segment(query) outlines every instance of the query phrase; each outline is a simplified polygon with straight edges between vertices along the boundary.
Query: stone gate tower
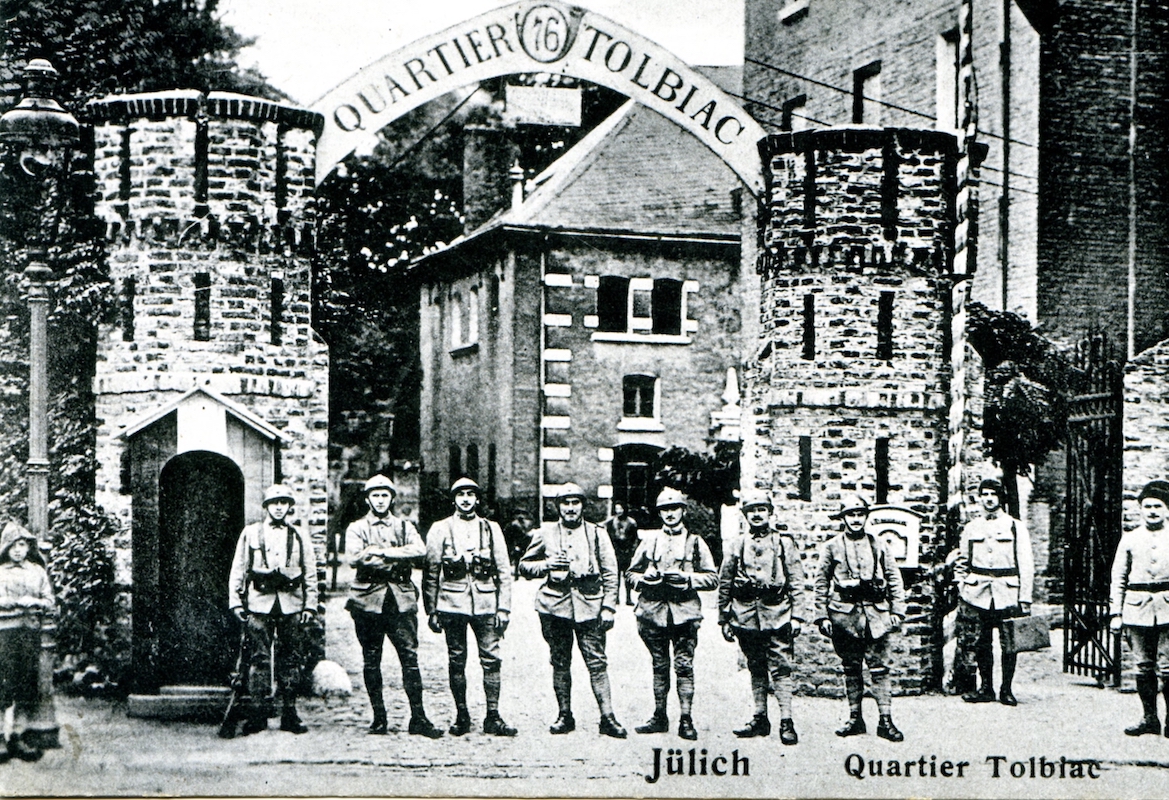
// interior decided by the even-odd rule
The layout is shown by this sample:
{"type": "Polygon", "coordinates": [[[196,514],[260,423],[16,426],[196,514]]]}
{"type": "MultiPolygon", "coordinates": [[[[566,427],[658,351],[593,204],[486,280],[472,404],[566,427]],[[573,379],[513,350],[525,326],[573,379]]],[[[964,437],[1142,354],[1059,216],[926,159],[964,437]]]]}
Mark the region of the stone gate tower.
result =
{"type": "MultiPolygon", "coordinates": [[[[909,601],[908,622],[895,645],[895,674],[900,692],[916,693],[941,683],[941,644],[930,565],[938,559],[944,539],[950,388],[950,316],[956,141],[953,135],[923,130],[845,128],[772,135],[760,144],[767,190],[760,218],[761,338],[755,359],[748,364],[743,482],[771,491],[778,521],[803,545],[810,589],[817,546],[841,529],[832,518],[844,494],[860,493],[872,502],[909,509],[920,522],[920,539],[901,558],[909,601]]],[[[801,689],[806,692],[839,694],[838,662],[825,638],[816,634],[798,639],[801,689]]]]}
{"type": "Polygon", "coordinates": [[[235,656],[223,643],[233,628],[226,611],[227,574],[239,529],[262,518],[261,493],[274,480],[288,484],[296,497],[295,520],[309,530],[323,557],[326,519],[328,352],[311,327],[311,281],[314,240],[311,208],[316,137],[322,124],[318,114],[249,97],[215,92],[173,91],[106,98],[89,104],[86,115],[93,126],[98,217],[107,224],[111,275],[119,301],[118,320],[100,330],[95,390],[99,420],[97,501],[121,519],[130,536],[117,543],[118,583],[131,592],[135,690],[150,693],[167,684],[224,686],[235,656]]]}

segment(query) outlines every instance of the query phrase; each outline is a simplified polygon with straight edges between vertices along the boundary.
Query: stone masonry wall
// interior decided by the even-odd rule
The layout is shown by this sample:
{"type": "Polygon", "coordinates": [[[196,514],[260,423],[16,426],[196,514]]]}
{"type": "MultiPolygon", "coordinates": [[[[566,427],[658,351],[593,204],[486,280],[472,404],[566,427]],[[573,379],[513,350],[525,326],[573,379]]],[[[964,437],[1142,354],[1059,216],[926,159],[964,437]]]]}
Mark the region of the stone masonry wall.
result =
{"type": "MultiPolygon", "coordinates": [[[[953,135],[927,131],[852,128],[774,135],[760,144],[769,188],[761,225],[762,327],[757,359],[748,366],[744,427],[753,429],[753,474],[745,471],[742,482],[771,491],[779,523],[801,543],[810,592],[820,544],[840,531],[840,522],[830,519],[844,494],[858,492],[874,500],[877,439],[888,440],[888,503],[911,508],[922,517],[919,556],[923,569],[904,569],[909,614],[904,632],[892,640],[896,686],[901,693],[918,693],[940,686],[942,666],[940,627],[930,566],[944,557],[949,437],[950,339],[949,271],[953,252],[953,170],[957,147],[953,135]],[[891,293],[891,352],[878,354],[879,310],[883,293],[891,293]],[[812,352],[807,351],[807,296],[814,307],[812,352]],[[804,474],[800,437],[810,440],[811,470],[804,474]]],[[[799,687],[805,693],[839,694],[838,660],[826,639],[815,634],[798,642],[799,687]]]]}
{"type": "MultiPolygon", "coordinates": [[[[97,214],[106,223],[111,247],[111,277],[120,296],[119,321],[101,330],[95,388],[99,428],[97,500],[123,521],[124,534],[117,543],[119,584],[130,581],[130,497],[120,478],[124,442],[116,436],[127,424],[196,386],[204,386],[247,408],[288,437],[280,452],[283,478],[298,498],[297,516],[309,529],[323,558],[327,511],[328,349],[311,327],[311,281],[314,246],[312,210],[314,150],[320,119],[313,113],[239,95],[179,91],[111,97],[89,104],[86,119],[94,125],[97,214]],[[210,276],[210,313],[205,340],[195,340],[195,274],[210,276]],[[283,312],[276,322],[279,343],[273,343],[272,279],[283,281],[283,312]]],[[[245,508],[248,521],[258,517],[259,508],[245,508]]]]}

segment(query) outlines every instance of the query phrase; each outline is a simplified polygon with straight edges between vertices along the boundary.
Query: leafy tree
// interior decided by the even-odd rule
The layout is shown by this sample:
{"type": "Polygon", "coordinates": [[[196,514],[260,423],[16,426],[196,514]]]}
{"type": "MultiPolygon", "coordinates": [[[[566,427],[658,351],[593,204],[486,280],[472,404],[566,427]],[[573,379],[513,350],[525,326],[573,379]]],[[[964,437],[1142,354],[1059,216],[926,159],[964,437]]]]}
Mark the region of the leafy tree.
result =
{"type": "Polygon", "coordinates": [[[970,343],[982,358],[985,370],[983,434],[989,456],[1002,468],[1011,513],[1019,514],[1016,475],[1028,475],[1032,466],[1039,464],[1064,441],[1067,431],[1068,399],[1075,391],[1079,375],[1054,344],[1037,332],[1026,320],[1010,312],[992,310],[974,302],[968,308],[967,336],[970,343]]]}

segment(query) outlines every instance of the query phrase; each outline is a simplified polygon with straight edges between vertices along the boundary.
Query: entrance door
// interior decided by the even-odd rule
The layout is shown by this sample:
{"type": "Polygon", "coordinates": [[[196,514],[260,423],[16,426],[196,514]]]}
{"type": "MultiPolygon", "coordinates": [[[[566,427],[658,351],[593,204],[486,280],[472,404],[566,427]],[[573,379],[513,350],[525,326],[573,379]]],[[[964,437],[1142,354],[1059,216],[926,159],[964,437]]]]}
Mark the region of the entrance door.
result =
{"type": "Polygon", "coordinates": [[[655,458],[662,448],[646,444],[626,444],[614,448],[612,471],[613,501],[622,503],[626,509],[636,520],[640,528],[645,529],[657,516],[652,509],[654,485],[652,466],[655,458]]]}
{"type": "Polygon", "coordinates": [[[213,452],[193,451],[172,458],[162,470],[159,488],[159,606],[158,611],[159,683],[173,685],[226,685],[234,665],[238,628],[228,609],[228,581],[235,545],[244,523],[244,481],[241,471],[231,459],[213,452]]]}

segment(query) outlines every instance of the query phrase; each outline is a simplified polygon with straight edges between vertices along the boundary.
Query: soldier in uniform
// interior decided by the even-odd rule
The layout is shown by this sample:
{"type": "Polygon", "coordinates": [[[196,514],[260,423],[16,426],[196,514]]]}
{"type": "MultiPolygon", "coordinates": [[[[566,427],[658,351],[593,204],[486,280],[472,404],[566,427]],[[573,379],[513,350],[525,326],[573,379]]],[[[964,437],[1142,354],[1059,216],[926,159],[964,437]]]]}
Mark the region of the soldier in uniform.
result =
{"type": "Polygon", "coordinates": [[[836,518],[843,520],[843,531],[825,542],[820,549],[818,569],[815,579],[816,624],[821,633],[831,639],[835,651],[841,659],[850,714],[849,722],[835,733],[843,737],[867,733],[862,713],[864,689],[863,664],[868,663],[880,716],[876,735],[898,743],[905,738],[892,722],[890,677],[887,663],[889,634],[900,630],[906,613],[904,590],[899,570],[880,538],[865,531],[869,505],[862,497],[844,499],[836,518]]]}
{"type": "Polygon", "coordinates": [[[634,730],[643,734],[666,732],[669,727],[667,707],[670,684],[670,649],[672,644],[680,710],[678,736],[690,740],[697,738],[691,714],[694,691],[693,660],[702,614],[698,591],[713,590],[718,586],[718,573],[709,549],[700,536],[688,532],[684,524],[686,499],[678,489],[666,488],[658,496],[656,506],[664,526],[659,530],[646,532],[633,557],[626,580],[639,592],[635,613],[639,634],[651,654],[655,708],[649,720],[634,730]]]}
{"type": "Polygon", "coordinates": [[[455,514],[433,524],[428,534],[423,596],[431,630],[444,633],[448,650],[449,681],[456,707],[456,718],[448,732],[454,736],[464,735],[471,729],[471,720],[466,697],[467,628],[474,633],[482,669],[487,711],[483,724],[484,733],[508,737],[517,735],[516,729],[506,724],[498,712],[501,680],[500,644],[508,625],[513,575],[503,534],[498,524],[476,514],[480,488],[472,479],[463,477],[451,486],[455,514]]]}
{"type": "Polygon", "coordinates": [[[719,576],[719,616],[724,638],[729,642],[737,639],[747,661],[755,707],[754,717],[745,727],[733,732],[741,738],[770,735],[771,726],[768,716],[768,694],[773,691],[781,708],[780,737],[784,745],[795,745],[798,741],[792,717],[792,691],[791,664],[794,658],[794,641],[806,619],[804,608],[804,575],[798,547],[790,536],[780,534],[771,528],[772,504],[765,491],[745,490],[741,499],[741,509],[749,529],[730,543],[719,576]]]}
{"type": "Polygon", "coordinates": [[[1160,676],[1160,688],[1166,703],[1166,726],[1163,734],[1169,738],[1169,532],[1165,527],[1169,514],[1169,483],[1157,480],[1148,483],[1139,494],[1142,525],[1122,535],[1112,567],[1110,609],[1110,628],[1118,632],[1124,628],[1136,662],[1136,684],[1143,710],[1143,719],[1136,725],[1125,729],[1126,734],[1132,736],[1161,733],[1157,709],[1158,672],[1160,676]]]}
{"type": "MultiPolygon", "coordinates": [[[[979,689],[962,696],[967,703],[994,702],[992,634],[995,627],[1001,628],[1003,618],[1030,614],[1034,573],[1033,555],[1027,529],[1023,522],[1010,516],[1004,508],[1005,490],[999,481],[987,478],[979,484],[979,498],[984,514],[982,518],[973,519],[964,526],[954,566],[954,572],[960,596],[956,625],[960,657],[975,659],[979,676],[979,689]]],[[[1018,704],[1011,688],[1018,654],[1002,652],[1002,679],[998,699],[1003,705],[1014,706],[1018,704]]]]}
{"type": "Polygon", "coordinates": [[[613,504],[613,516],[604,524],[613,545],[618,567],[618,601],[620,596],[620,587],[622,583],[626,583],[626,605],[633,605],[632,592],[625,579],[634,552],[638,543],[638,529],[636,521],[627,514],[624,504],[618,501],[613,504]]]}
{"type": "Polygon", "coordinates": [[[386,476],[376,475],[367,480],[364,488],[369,512],[346,529],[346,542],[358,549],[350,564],[357,569],[346,606],[353,618],[356,636],[362,646],[364,683],[374,712],[369,732],[378,736],[387,733],[388,725],[384,703],[381,667],[384,639],[389,638],[399,657],[403,684],[411,709],[408,733],[436,739],[443,734],[427,719],[423,703],[423,688],[417,657],[418,639],[417,600],[418,592],[411,578],[413,566],[425,558],[425,546],[412,523],[391,514],[396,488],[386,476]]]}
{"type": "Polygon", "coordinates": [[[549,728],[551,734],[567,734],[576,728],[571,708],[571,651],[574,635],[589,674],[593,692],[601,714],[599,729],[601,735],[626,739],[627,733],[617,720],[613,709],[605,649],[607,631],[613,628],[618,589],[615,557],[608,536],[596,525],[583,519],[584,492],[576,483],[565,483],[557,495],[558,521],[544,524],[534,532],[531,542],[520,563],[520,572],[524,577],[545,579],[535,598],[542,632],[549,646],[553,675],[553,686],[559,709],[558,718],[549,728]]]}
{"type": "Polygon", "coordinates": [[[295,701],[300,669],[298,656],[301,624],[315,616],[318,600],[315,551],[310,538],[286,519],[295,502],[289,488],[275,483],[265,491],[263,504],[267,519],[244,527],[238,539],[229,579],[229,608],[246,628],[249,644],[249,693],[251,702],[240,733],[249,735],[267,728],[273,672],[282,704],[280,730],[300,734],[307,731],[296,710],[295,701]],[[274,636],[276,640],[275,655],[271,657],[274,636]]]}

